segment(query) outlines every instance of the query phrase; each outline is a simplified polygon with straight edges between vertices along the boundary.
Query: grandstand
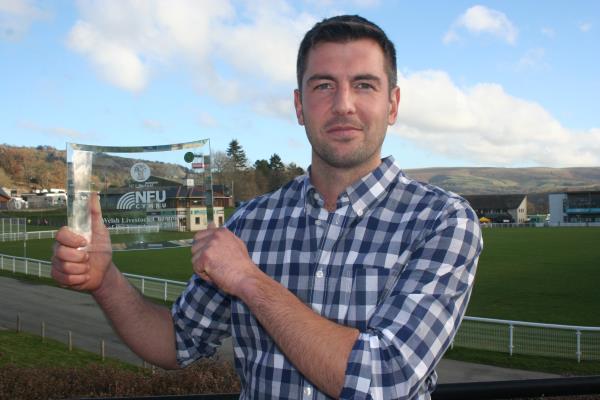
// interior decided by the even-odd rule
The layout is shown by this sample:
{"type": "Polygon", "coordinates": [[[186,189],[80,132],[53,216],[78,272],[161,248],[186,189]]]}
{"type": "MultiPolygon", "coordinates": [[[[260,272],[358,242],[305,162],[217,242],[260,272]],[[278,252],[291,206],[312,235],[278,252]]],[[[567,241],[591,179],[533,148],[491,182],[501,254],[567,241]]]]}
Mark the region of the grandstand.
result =
{"type": "Polygon", "coordinates": [[[496,223],[522,223],[527,222],[527,196],[523,194],[511,194],[505,195],[498,194],[494,195],[462,195],[470,204],[477,214],[479,218],[485,218],[490,221],[496,223]]]}
{"type": "Polygon", "coordinates": [[[550,223],[554,224],[567,223],[577,223],[600,222],[600,191],[572,191],[574,192],[555,193],[549,194],[550,223]]]}

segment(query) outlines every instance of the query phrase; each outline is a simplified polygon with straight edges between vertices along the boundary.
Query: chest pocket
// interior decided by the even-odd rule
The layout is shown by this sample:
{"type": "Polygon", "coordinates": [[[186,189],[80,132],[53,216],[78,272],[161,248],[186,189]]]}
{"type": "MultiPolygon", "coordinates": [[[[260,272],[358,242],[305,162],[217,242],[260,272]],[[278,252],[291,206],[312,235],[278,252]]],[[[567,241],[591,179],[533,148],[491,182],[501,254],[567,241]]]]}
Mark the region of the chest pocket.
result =
{"type": "Polygon", "coordinates": [[[362,330],[366,329],[369,320],[375,311],[380,295],[383,291],[391,271],[387,268],[360,264],[343,266],[338,279],[330,278],[327,293],[327,300],[323,312],[324,316],[339,323],[362,330]]]}

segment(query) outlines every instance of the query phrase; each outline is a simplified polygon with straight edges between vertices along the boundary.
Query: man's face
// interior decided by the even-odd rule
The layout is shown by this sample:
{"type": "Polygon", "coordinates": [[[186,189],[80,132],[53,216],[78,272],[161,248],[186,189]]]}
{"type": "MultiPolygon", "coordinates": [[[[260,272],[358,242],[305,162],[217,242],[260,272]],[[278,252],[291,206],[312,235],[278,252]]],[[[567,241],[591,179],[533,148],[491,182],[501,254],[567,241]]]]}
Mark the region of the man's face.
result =
{"type": "Polygon", "coordinates": [[[383,51],[375,41],[368,39],[362,39],[345,43],[322,42],[316,45],[309,53],[306,71],[302,79],[302,93],[295,91],[295,105],[298,122],[304,125],[313,150],[313,164],[321,162],[336,168],[351,168],[364,166],[375,167],[379,164],[381,148],[388,125],[395,123],[399,98],[399,88],[394,88],[390,94],[383,51]]]}

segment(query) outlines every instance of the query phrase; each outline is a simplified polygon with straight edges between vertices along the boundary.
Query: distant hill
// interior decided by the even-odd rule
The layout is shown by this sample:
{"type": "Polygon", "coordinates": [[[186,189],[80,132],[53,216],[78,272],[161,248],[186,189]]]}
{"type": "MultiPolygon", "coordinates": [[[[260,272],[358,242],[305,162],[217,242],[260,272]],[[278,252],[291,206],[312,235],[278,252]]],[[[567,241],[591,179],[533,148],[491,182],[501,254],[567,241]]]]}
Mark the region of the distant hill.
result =
{"type": "Polygon", "coordinates": [[[600,190],[600,167],[560,168],[547,168],[543,167],[525,168],[493,168],[489,167],[471,168],[452,167],[446,168],[410,169],[405,171],[407,175],[414,179],[430,183],[461,194],[543,193],[578,190],[600,190]]]}
{"type": "MultiPolygon", "coordinates": [[[[600,167],[566,168],[493,168],[483,167],[477,168],[451,167],[441,168],[409,169],[405,171],[408,176],[414,179],[433,184],[460,194],[527,194],[530,201],[530,212],[547,212],[547,193],[580,190],[600,190],[600,167]]],[[[66,158],[65,151],[46,146],[28,147],[19,147],[0,145],[0,186],[25,190],[33,188],[64,188],[66,180],[66,158]]],[[[153,169],[160,176],[171,179],[185,177],[185,169],[175,165],[159,163],[153,169]]],[[[112,181],[118,180],[118,175],[124,173],[118,157],[107,157],[105,163],[112,166],[111,170],[115,176],[110,177],[112,181]]]]}

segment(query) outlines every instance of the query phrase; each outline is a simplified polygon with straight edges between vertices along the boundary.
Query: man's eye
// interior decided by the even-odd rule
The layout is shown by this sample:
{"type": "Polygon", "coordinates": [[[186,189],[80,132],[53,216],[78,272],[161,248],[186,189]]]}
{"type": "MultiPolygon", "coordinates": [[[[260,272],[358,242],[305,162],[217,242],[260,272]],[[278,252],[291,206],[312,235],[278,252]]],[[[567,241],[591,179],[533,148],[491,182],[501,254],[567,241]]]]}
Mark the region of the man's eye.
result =
{"type": "Polygon", "coordinates": [[[334,86],[330,83],[322,83],[317,85],[313,88],[316,90],[325,90],[330,89],[334,86]]]}
{"type": "Polygon", "coordinates": [[[365,82],[360,82],[355,85],[357,89],[374,89],[374,87],[372,84],[365,82]]]}

